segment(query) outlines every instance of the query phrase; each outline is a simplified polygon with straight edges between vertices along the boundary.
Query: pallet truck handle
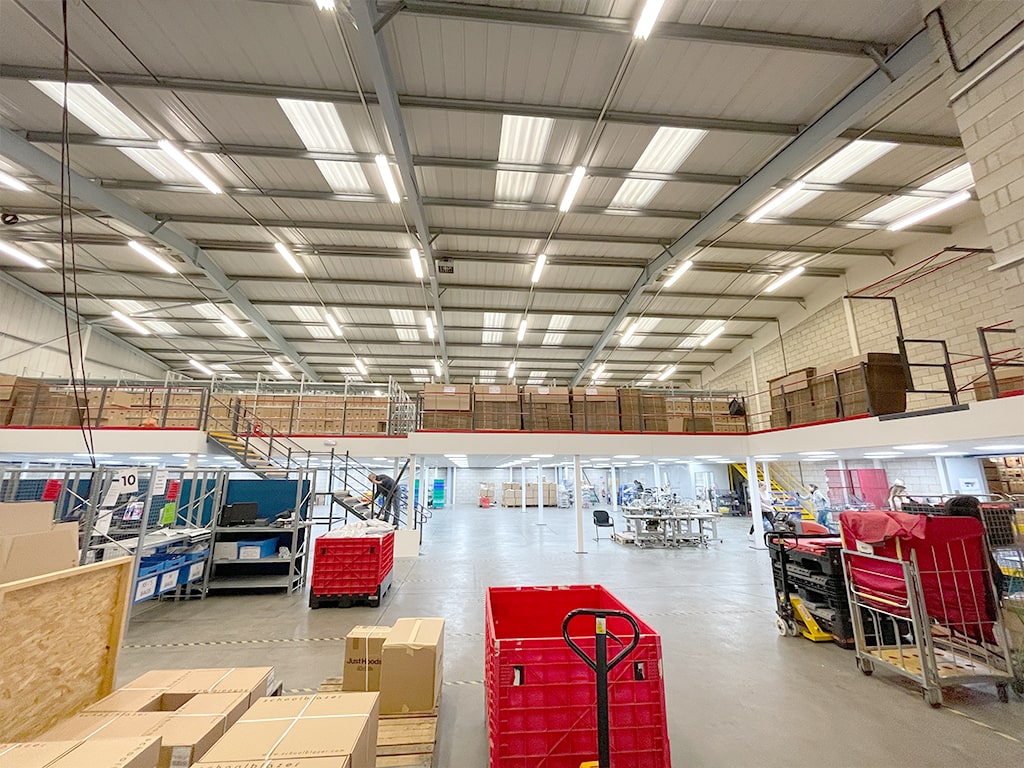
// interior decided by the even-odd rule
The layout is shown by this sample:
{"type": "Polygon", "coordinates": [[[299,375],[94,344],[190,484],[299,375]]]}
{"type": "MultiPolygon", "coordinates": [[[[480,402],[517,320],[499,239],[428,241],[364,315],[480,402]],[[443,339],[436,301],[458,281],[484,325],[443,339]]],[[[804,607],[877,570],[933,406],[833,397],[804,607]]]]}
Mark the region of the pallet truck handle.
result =
{"type": "MultiPolygon", "coordinates": [[[[563,638],[576,655],[585,661],[592,670],[597,671],[597,661],[591,658],[587,654],[570,636],[568,631],[571,621],[578,616],[592,616],[599,621],[611,616],[622,618],[628,622],[634,632],[629,644],[610,660],[606,663],[606,670],[610,671],[622,661],[638,646],[640,638],[640,628],[634,617],[627,612],[616,610],[586,609],[575,609],[568,613],[563,621],[562,630],[563,638]]],[[[612,634],[605,630],[602,634],[612,634]]]]}

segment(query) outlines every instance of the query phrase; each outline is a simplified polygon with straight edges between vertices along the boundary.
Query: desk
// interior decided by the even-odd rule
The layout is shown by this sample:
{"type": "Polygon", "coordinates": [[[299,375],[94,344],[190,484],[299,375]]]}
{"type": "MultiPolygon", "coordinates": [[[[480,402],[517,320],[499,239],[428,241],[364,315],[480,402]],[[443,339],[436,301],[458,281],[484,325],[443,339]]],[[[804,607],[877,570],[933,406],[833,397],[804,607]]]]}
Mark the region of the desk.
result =
{"type": "Polygon", "coordinates": [[[692,522],[687,515],[661,514],[654,512],[644,512],[634,511],[623,514],[626,521],[626,531],[634,530],[634,545],[641,548],[650,545],[668,547],[674,547],[685,543],[707,546],[707,539],[702,528],[695,534],[692,530],[692,522]],[[685,521],[687,530],[682,530],[685,521]]]}
{"type": "Polygon", "coordinates": [[[686,524],[688,534],[693,532],[693,524],[697,523],[697,534],[716,541],[721,541],[718,534],[717,527],[717,522],[719,515],[708,513],[683,513],[678,515],[686,524]]]}

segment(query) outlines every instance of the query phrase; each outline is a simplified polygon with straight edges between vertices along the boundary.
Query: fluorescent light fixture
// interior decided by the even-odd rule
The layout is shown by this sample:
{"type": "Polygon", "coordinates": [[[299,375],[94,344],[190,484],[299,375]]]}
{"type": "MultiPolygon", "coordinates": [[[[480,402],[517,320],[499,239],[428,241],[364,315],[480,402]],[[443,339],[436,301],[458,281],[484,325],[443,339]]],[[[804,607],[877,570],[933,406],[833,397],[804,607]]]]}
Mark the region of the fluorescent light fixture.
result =
{"type": "Polygon", "coordinates": [[[389,199],[391,203],[399,203],[401,199],[388,159],[384,154],[377,154],[374,159],[389,199]]]}
{"type": "Polygon", "coordinates": [[[677,282],[693,265],[692,260],[688,259],[681,263],[665,282],[663,288],[669,288],[677,282]]]}
{"type": "Polygon", "coordinates": [[[945,451],[941,452],[928,453],[928,456],[933,457],[962,457],[968,455],[964,452],[952,451],[945,451]]]}
{"type": "Polygon", "coordinates": [[[970,190],[963,190],[913,213],[907,215],[889,224],[886,229],[890,231],[899,231],[961,204],[969,200],[971,196],[970,190]]]}
{"type": "Polygon", "coordinates": [[[230,331],[234,335],[241,338],[247,337],[246,332],[230,317],[216,306],[214,306],[214,310],[217,312],[218,318],[230,331]]]}
{"type": "Polygon", "coordinates": [[[616,455],[612,458],[619,459],[632,459],[639,458],[639,455],[631,454],[624,454],[620,455],[616,455]]]}
{"type": "Polygon", "coordinates": [[[214,375],[214,371],[202,363],[194,359],[190,359],[189,362],[192,366],[204,374],[212,377],[214,375]]]}
{"type": "Polygon", "coordinates": [[[536,459],[543,458],[552,458],[555,456],[552,454],[532,454],[531,457],[536,459]]]}
{"type": "Polygon", "coordinates": [[[325,313],[325,318],[328,326],[335,337],[341,337],[343,333],[340,325],[332,312],[328,310],[325,313]]]}
{"type": "Polygon", "coordinates": [[[440,361],[434,359],[433,364],[434,372],[437,377],[442,377],[442,367],[440,361]]]}
{"type": "Polygon", "coordinates": [[[1003,452],[1024,451],[1024,444],[995,444],[993,445],[976,446],[974,450],[988,452],[1003,452]]]}
{"type": "Polygon", "coordinates": [[[299,274],[303,274],[303,269],[287,246],[281,242],[275,242],[274,247],[295,273],[299,274]]]}
{"type": "Polygon", "coordinates": [[[522,342],[525,336],[527,328],[527,320],[524,318],[521,322],[517,334],[517,341],[522,342]]]}
{"type": "Polygon", "coordinates": [[[425,323],[426,331],[428,338],[432,340],[435,338],[435,331],[433,321],[430,315],[428,313],[425,318],[425,323]]]}
{"type": "Polygon", "coordinates": [[[706,347],[715,339],[725,331],[725,325],[723,324],[706,335],[701,341],[699,345],[701,347],[706,347]]]}
{"type": "Polygon", "coordinates": [[[0,184],[15,191],[24,192],[30,191],[29,187],[18,179],[4,172],[0,171],[0,184]]]}
{"type": "Polygon", "coordinates": [[[0,252],[4,253],[12,257],[21,261],[27,265],[35,269],[43,269],[45,266],[43,262],[8,243],[0,240],[0,252]]]}
{"type": "Polygon", "coordinates": [[[760,460],[773,460],[780,459],[782,455],[772,454],[766,454],[764,455],[757,455],[752,458],[760,460]]]}
{"type": "Polygon", "coordinates": [[[751,214],[746,220],[747,223],[755,223],[771,212],[780,207],[786,202],[791,199],[802,190],[803,190],[806,184],[802,181],[796,181],[788,187],[774,196],[751,214]]]}
{"type": "Polygon", "coordinates": [[[636,39],[646,40],[649,36],[657,19],[665,0],[647,0],[638,19],[633,35],[636,39]]]}
{"type": "Polygon", "coordinates": [[[639,319],[631,323],[623,334],[620,340],[623,343],[630,339],[635,333],[639,327],[639,319]]]}
{"type": "MultiPolygon", "coordinates": [[[[95,87],[89,84],[79,83],[67,83],[67,108],[72,115],[101,136],[112,138],[152,139],[149,135],[126,115],[95,87]]],[[[64,105],[64,83],[56,81],[30,81],[35,86],[59,105],[64,105]]]]}
{"type": "Polygon", "coordinates": [[[294,378],[290,371],[286,368],[280,362],[276,360],[272,360],[271,363],[273,369],[277,371],[280,377],[290,379],[294,378]]]}
{"type": "Polygon", "coordinates": [[[546,254],[542,253],[537,257],[534,269],[531,278],[531,283],[537,283],[539,280],[547,260],[546,254]]]}
{"type": "Polygon", "coordinates": [[[167,273],[172,274],[177,273],[177,270],[160,256],[150,249],[134,240],[129,240],[128,244],[130,248],[167,273]]]}
{"type": "Polygon", "coordinates": [[[837,454],[831,451],[808,451],[806,452],[800,452],[799,455],[804,456],[836,456],[837,454]]]}
{"type": "Polygon", "coordinates": [[[872,452],[863,454],[863,457],[869,459],[876,459],[895,458],[904,455],[902,452],[872,452]]]}
{"type": "Polygon", "coordinates": [[[798,266],[777,277],[773,282],[764,289],[764,293],[771,293],[797,277],[805,271],[805,266],[798,266]]]}
{"type": "Polygon", "coordinates": [[[910,444],[908,445],[894,446],[894,450],[899,451],[918,451],[939,450],[948,448],[949,446],[945,444],[910,444]]]}
{"type": "Polygon", "coordinates": [[[224,191],[197,165],[189,158],[176,146],[168,140],[163,139],[158,142],[158,146],[181,166],[185,170],[204,186],[207,190],[214,194],[220,194],[224,191]]]}
{"type": "Polygon", "coordinates": [[[354,365],[361,375],[365,376],[369,375],[367,369],[364,363],[360,359],[356,358],[354,360],[354,365]]]}
{"type": "Polygon", "coordinates": [[[150,335],[150,330],[126,315],[116,310],[112,312],[112,316],[141,335],[150,335]]]}
{"type": "Polygon", "coordinates": [[[422,280],[424,276],[422,265],[422,262],[419,250],[415,248],[411,248],[409,254],[413,265],[415,277],[422,280]]]}
{"type": "Polygon", "coordinates": [[[569,211],[577,194],[585,174],[585,166],[577,166],[573,172],[559,206],[559,210],[563,213],[569,211]]]}
{"type": "Polygon", "coordinates": [[[604,372],[606,368],[606,363],[601,363],[595,370],[592,375],[592,379],[597,379],[601,377],[604,372]]]}
{"type": "Polygon", "coordinates": [[[677,369],[677,365],[671,365],[664,370],[657,378],[657,381],[665,381],[675,373],[677,369]]]}
{"type": "Polygon", "coordinates": [[[723,457],[720,455],[696,455],[692,458],[702,460],[707,460],[720,459],[723,457]]]}
{"type": "Polygon", "coordinates": [[[516,367],[516,363],[514,360],[509,363],[508,368],[508,378],[512,378],[514,375],[516,367]]]}
{"type": "MultiPolygon", "coordinates": [[[[534,165],[542,162],[554,123],[554,119],[519,115],[505,114],[502,119],[498,156],[499,162],[534,165]]],[[[500,171],[496,173],[495,192],[495,200],[505,202],[529,202],[532,198],[539,176],[537,173],[522,171],[500,171]]]]}

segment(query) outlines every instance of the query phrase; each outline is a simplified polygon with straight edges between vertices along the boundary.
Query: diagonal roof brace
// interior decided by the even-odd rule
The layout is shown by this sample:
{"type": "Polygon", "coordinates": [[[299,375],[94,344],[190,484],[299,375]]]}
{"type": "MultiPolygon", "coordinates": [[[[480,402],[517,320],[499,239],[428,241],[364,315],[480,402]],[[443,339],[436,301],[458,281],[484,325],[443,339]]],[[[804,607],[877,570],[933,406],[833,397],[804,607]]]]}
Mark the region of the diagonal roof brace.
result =
{"type": "MultiPolygon", "coordinates": [[[[146,232],[155,240],[181,253],[187,261],[204,271],[216,285],[257,328],[262,332],[312,381],[319,381],[320,377],[297,350],[250,301],[233,283],[205,251],[170,227],[122,200],[76,172],[68,170],[74,196],[141,232],[146,232]]],[[[60,162],[8,129],[0,127],[0,155],[9,159],[52,184],[60,185],[62,166],[60,162]]]]}
{"type": "Polygon", "coordinates": [[[352,0],[351,9],[363,47],[364,57],[374,84],[378,102],[395,155],[396,163],[407,194],[412,217],[426,262],[442,366],[444,382],[449,382],[447,345],[437,275],[437,268],[432,239],[428,226],[425,206],[418,186],[411,149],[409,145],[392,74],[381,34],[375,31],[377,13],[375,0],[352,0]]]}
{"type": "Polygon", "coordinates": [[[649,267],[633,286],[573,378],[572,386],[577,385],[605,347],[650,283],[649,275],[658,273],[707,238],[713,237],[736,216],[748,210],[768,193],[783,179],[798,171],[830,142],[870,112],[904,89],[907,83],[922,74],[937,58],[927,31],[922,29],[907,41],[886,60],[889,71],[897,77],[892,81],[887,73],[877,69],[813,122],[755,173],[725,198],[659,256],[650,262],[649,267]]]}

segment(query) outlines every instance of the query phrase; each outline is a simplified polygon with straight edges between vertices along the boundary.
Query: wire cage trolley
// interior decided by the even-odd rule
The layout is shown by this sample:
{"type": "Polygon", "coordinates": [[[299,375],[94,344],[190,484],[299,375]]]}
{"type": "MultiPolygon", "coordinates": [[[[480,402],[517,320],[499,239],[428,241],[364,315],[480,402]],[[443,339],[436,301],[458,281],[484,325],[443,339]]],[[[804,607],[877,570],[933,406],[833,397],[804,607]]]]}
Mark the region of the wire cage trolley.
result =
{"type": "Polygon", "coordinates": [[[876,667],[897,672],[921,685],[925,701],[935,707],[942,706],[942,688],[981,682],[995,683],[1000,701],[1008,701],[1007,685],[1014,680],[1008,636],[999,620],[998,601],[982,522],[969,517],[939,517],[875,511],[841,513],[840,518],[844,548],[842,553],[855,639],[857,665],[866,676],[872,674],[876,667]]]}

